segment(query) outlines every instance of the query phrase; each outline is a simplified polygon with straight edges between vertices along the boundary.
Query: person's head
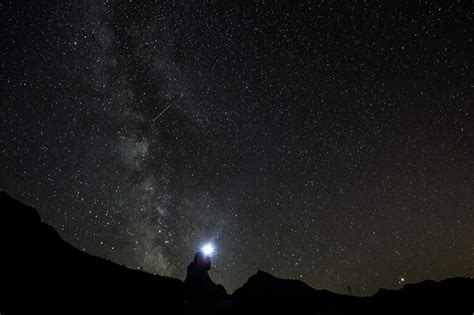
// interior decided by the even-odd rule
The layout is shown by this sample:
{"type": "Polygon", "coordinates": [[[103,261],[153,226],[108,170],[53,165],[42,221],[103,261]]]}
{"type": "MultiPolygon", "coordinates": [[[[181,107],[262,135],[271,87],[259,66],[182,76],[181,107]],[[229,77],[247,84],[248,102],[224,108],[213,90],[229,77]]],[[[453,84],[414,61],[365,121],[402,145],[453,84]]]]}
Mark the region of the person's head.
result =
{"type": "Polygon", "coordinates": [[[211,268],[211,257],[208,255],[207,255],[201,251],[200,251],[196,253],[194,257],[194,263],[196,263],[205,267],[206,270],[210,270],[211,268]]]}

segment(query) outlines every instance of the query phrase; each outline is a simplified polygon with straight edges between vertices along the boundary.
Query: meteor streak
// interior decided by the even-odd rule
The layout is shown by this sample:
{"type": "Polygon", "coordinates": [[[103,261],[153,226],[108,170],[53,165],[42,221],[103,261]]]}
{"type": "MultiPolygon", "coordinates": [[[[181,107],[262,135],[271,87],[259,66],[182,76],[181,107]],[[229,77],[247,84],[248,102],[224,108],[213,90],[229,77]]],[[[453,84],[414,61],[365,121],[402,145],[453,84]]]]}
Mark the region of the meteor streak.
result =
{"type": "Polygon", "coordinates": [[[169,105],[154,118],[152,122],[154,123],[157,119],[161,116],[170,108],[172,104],[169,105]]]}

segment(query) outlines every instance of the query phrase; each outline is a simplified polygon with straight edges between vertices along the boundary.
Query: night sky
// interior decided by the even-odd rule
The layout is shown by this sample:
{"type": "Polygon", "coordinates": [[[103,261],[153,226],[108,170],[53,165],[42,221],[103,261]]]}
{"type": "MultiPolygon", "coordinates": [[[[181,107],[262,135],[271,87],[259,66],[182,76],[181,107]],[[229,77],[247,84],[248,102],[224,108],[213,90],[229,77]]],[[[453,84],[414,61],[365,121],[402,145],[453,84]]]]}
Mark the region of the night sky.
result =
{"type": "Polygon", "coordinates": [[[133,268],[184,279],[187,265],[203,243],[212,242],[216,249],[210,276],[232,293],[260,268],[279,277],[300,279],[314,287],[347,294],[349,285],[355,295],[370,295],[380,288],[399,288],[405,283],[459,276],[474,276],[474,42],[473,5],[471,1],[446,1],[443,7],[421,1],[351,2],[340,1],[302,2],[244,2],[207,1],[199,4],[186,1],[1,1],[1,38],[0,189],[38,209],[44,221],[52,225],[65,240],[84,251],[133,268]]]}

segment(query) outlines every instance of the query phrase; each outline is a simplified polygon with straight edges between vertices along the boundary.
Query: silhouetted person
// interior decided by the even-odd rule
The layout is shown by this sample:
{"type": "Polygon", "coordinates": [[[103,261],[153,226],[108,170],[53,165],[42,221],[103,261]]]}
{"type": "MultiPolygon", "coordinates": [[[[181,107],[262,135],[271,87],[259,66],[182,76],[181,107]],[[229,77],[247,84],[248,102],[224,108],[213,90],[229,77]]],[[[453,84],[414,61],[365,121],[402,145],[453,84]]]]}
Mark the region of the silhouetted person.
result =
{"type": "Polygon", "coordinates": [[[193,262],[189,264],[185,281],[184,280],[185,290],[185,295],[188,301],[194,303],[209,303],[221,301],[227,297],[227,292],[223,286],[215,284],[209,277],[208,272],[211,268],[211,257],[200,251],[195,254],[193,262]]]}

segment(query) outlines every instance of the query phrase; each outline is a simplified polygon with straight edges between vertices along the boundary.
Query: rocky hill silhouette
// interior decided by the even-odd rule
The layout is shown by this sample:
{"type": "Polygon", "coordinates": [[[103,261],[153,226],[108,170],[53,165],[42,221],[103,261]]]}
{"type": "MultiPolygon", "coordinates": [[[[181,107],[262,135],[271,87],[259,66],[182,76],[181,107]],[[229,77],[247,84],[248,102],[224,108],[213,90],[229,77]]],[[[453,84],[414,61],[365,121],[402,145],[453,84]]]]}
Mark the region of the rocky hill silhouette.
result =
{"type": "Polygon", "coordinates": [[[67,314],[73,312],[82,313],[100,309],[108,310],[128,308],[138,310],[144,310],[150,301],[155,301],[161,307],[179,307],[182,303],[182,281],[175,279],[158,276],[136,270],[132,270],[101,258],[90,255],[73,247],[61,239],[57,232],[49,225],[41,221],[39,214],[34,208],[27,206],[12,198],[4,192],[0,192],[0,227],[1,263],[0,267],[1,285],[4,289],[0,297],[0,310],[2,314],[10,312],[27,313],[32,309],[37,313],[60,313],[67,314]],[[67,304],[67,311],[63,308],[67,304]]]}
{"type": "Polygon", "coordinates": [[[51,314],[130,313],[134,314],[223,313],[239,314],[260,312],[265,313],[280,313],[284,312],[301,313],[386,313],[397,314],[417,311],[438,313],[444,311],[454,314],[472,314],[474,310],[474,278],[452,278],[438,282],[429,280],[415,284],[408,284],[399,290],[381,289],[371,297],[358,297],[338,294],[325,290],[316,290],[301,281],[281,279],[260,270],[223,302],[216,305],[192,305],[183,297],[184,285],[182,280],[150,274],[137,270],[132,270],[104,259],[87,254],[66,243],[51,226],[43,222],[35,209],[12,198],[5,192],[0,192],[0,282],[2,289],[0,295],[0,314],[51,314]]]}
{"type": "Polygon", "coordinates": [[[234,292],[233,296],[237,309],[244,311],[257,310],[279,313],[285,312],[307,313],[307,309],[314,313],[325,313],[348,314],[354,313],[375,314],[403,314],[413,312],[420,312],[424,314],[429,312],[436,313],[444,311],[450,314],[472,314],[474,309],[474,278],[452,278],[443,280],[439,282],[428,280],[415,284],[406,284],[401,290],[393,290],[381,289],[371,297],[361,297],[337,294],[326,290],[313,289],[304,282],[297,280],[280,279],[260,270],[256,275],[250,277],[246,284],[234,292]]]}

